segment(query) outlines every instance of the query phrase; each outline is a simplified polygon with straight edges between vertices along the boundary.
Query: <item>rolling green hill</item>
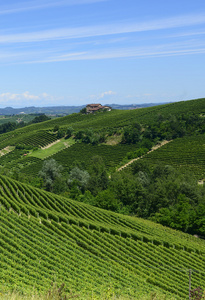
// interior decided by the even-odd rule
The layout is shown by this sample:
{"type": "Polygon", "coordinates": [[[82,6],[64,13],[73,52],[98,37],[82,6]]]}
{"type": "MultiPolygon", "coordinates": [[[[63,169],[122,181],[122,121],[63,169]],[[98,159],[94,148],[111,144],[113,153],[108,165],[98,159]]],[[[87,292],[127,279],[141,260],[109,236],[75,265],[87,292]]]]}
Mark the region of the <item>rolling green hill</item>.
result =
{"type": "MultiPolygon", "coordinates": [[[[92,128],[93,132],[103,132],[107,134],[113,134],[117,131],[122,131],[125,127],[137,122],[145,126],[153,124],[160,118],[166,118],[170,116],[176,116],[180,114],[192,113],[202,116],[205,114],[205,99],[198,99],[145,108],[126,111],[114,110],[110,112],[85,115],[75,113],[65,117],[55,119],[40,123],[27,126],[5,134],[0,135],[0,149],[2,150],[10,146],[23,145],[26,147],[44,147],[58,140],[57,133],[53,132],[54,127],[57,126],[65,130],[71,126],[75,131],[92,128]]],[[[77,160],[86,164],[91,156],[98,154],[102,156],[108,167],[118,167],[121,161],[126,157],[126,153],[135,150],[135,145],[118,145],[114,148],[107,145],[98,147],[84,144],[78,145],[77,144],[69,148],[65,149],[60,152],[57,148],[56,153],[53,153],[53,158],[65,165],[66,171],[70,163],[77,160]]],[[[12,152],[4,156],[0,157],[1,173],[8,174],[8,169],[10,173],[19,168],[20,168],[22,173],[29,174],[37,174],[42,165],[42,160],[33,158],[36,155],[23,157],[24,151],[13,150],[12,152]]],[[[197,176],[201,177],[205,176],[200,171],[204,166],[199,164],[197,176]]],[[[45,148],[44,160],[47,157],[45,148]]],[[[186,143],[186,139],[182,140],[186,143]]]]}
{"type": "Polygon", "coordinates": [[[119,128],[130,125],[134,122],[141,122],[147,124],[151,123],[157,120],[160,115],[166,116],[173,115],[190,112],[203,115],[205,112],[205,99],[199,99],[195,100],[185,101],[145,108],[125,111],[117,110],[113,110],[110,112],[85,115],[76,113],[60,118],[36,124],[33,124],[26,127],[15,130],[15,132],[11,132],[0,136],[0,149],[2,149],[6,146],[24,142],[24,138],[30,136],[37,134],[42,131],[53,130],[54,126],[58,125],[63,128],[64,127],[66,128],[72,126],[76,130],[91,128],[101,130],[105,128],[119,128]]]}
{"type": "Polygon", "coordinates": [[[102,292],[110,288],[117,294],[135,296],[152,291],[159,291],[173,295],[178,299],[188,299],[188,270],[193,269],[192,280],[192,287],[205,287],[205,242],[199,239],[141,219],[125,216],[99,209],[52,194],[15,181],[0,175],[0,239],[1,259],[0,288],[3,293],[15,289],[25,293],[35,288],[41,291],[47,290],[52,281],[59,283],[65,282],[66,286],[82,296],[88,297],[92,295],[100,296],[102,292]]]}

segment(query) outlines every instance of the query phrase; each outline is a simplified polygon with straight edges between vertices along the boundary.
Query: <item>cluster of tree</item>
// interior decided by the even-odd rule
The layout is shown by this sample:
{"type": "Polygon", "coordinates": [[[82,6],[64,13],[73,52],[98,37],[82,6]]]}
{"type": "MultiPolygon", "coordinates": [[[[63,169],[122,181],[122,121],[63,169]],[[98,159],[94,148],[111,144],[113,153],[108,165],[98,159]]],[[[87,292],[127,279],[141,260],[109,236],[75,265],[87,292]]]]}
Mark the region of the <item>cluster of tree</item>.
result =
{"type": "Polygon", "coordinates": [[[81,130],[77,131],[75,134],[75,139],[78,141],[88,144],[97,145],[97,144],[105,142],[105,133],[103,133],[95,132],[93,129],[89,128],[91,129],[81,130]]]}
{"type": "Polygon", "coordinates": [[[189,113],[187,114],[175,115],[171,115],[167,118],[166,118],[161,115],[158,117],[158,121],[148,126],[145,132],[145,136],[149,138],[155,139],[157,138],[161,140],[164,139],[171,139],[178,138],[182,137],[186,135],[191,135],[195,134],[204,133],[205,131],[205,121],[204,117],[193,113],[189,113]]]}
{"type": "Polygon", "coordinates": [[[54,159],[51,159],[44,161],[42,169],[38,174],[42,181],[42,187],[49,191],[59,194],[64,194],[76,199],[79,195],[84,194],[86,190],[89,190],[93,196],[97,195],[99,191],[106,189],[108,185],[108,177],[105,166],[101,157],[100,156],[96,156],[91,159],[90,166],[88,170],[83,170],[81,166],[75,165],[71,168],[69,174],[63,174],[63,167],[57,163],[54,159]]]}
{"type": "Polygon", "coordinates": [[[159,115],[157,121],[147,126],[142,127],[139,123],[135,123],[130,126],[124,128],[123,132],[122,143],[135,144],[147,144],[146,148],[153,143],[158,142],[156,141],[166,139],[168,140],[182,137],[186,135],[200,134],[205,132],[205,117],[192,113],[188,113],[190,114],[172,115],[166,117],[159,115]]]}
{"type": "Polygon", "coordinates": [[[15,149],[22,150],[27,150],[23,153],[28,153],[31,149],[35,151],[36,150],[38,150],[38,147],[34,147],[33,145],[17,144],[15,147],[15,149]]]}
{"type": "Polygon", "coordinates": [[[74,131],[75,130],[71,127],[66,128],[68,129],[64,128],[61,128],[59,125],[55,125],[53,129],[53,132],[57,134],[57,138],[60,138],[58,139],[65,137],[66,139],[71,137],[73,135],[74,131]]]}
{"type": "Polygon", "coordinates": [[[17,123],[15,122],[7,122],[9,123],[5,123],[1,125],[0,126],[0,134],[1,134],[12,131],[18,128],[24,127],[26,123],[24,122],[17,123]]]}
{"type": "Polygon", "coordinates": [[[31,124],[43,122],[51,119],[51,118],[44,114],[40,114],[37,116],[30,122],[27,124],[31,124]]]}
{"type": "Polygon", "coordinates": [[[199,185],[193,180],[192,176],[182,175],[170,166],[164,166],[158,165],[153,168],[141,162],[134,162],[129,170],[114,173],[112,176],[108,176],[105,166],[100,156],[93,157],[87,170],[78,165],[72,167],[69,173],[62,176],[62,167],[57,164],[54,160],[45,161],[42,170],[39,175],[42,179],[43,187],[47,190],[80,201],[106,209],[121,213],[129,214],[148,219],[151,219],[164,225],[190,233],[195,234],[205,235],[205,187],[199,185]]]}

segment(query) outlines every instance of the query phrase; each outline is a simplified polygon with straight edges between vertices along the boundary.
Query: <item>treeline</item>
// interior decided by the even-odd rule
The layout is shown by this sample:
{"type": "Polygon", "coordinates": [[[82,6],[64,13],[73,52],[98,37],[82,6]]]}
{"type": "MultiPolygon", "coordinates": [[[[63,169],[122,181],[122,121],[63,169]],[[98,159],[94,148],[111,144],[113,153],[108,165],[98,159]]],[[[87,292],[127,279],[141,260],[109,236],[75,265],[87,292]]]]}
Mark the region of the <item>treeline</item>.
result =
{"type": "Polygon", "coordinates": [[[151,124],[149,124],[144,132],[144,136],[148,138],[157,139],[161,140],[166,139],[170,140],[171,139],[180,138],[187,135],[200,134],[201,134],[205,133],[205,119],[203,115],[199,115],[194,113],[186,113],[188,114],[173,115],[167,116],[169,117],[164,117],[163,115],[159,115],[158,117],[158,121],[155,122],[151,124]]]}
{"type": "Polygon", "coordinates": [[[129,126],[124,128],[123,133],[122,143],[129,143],[136,144],[140,142],[146,142],[148,143],[166,139],[169,140],[183,137],[187,135],[201,134],[205,133],[205,120],[204,116],[199,115],[192,113],[188,113],[190,114],[172,115],[165,117],[162,115],[158,115],[158,119],[157,121],[147,125],[142,125],[138,123],[134,123],[129,126]]]}
{"type": "Polygon", "coordinates": [[[1,125],[0,126],[0,134],[1,134],[12,131],[18,128],[24,127],[25,126],[25,122],[15,123],[17,122],[7,122],[9,123],[5,123],[1,125]]]}

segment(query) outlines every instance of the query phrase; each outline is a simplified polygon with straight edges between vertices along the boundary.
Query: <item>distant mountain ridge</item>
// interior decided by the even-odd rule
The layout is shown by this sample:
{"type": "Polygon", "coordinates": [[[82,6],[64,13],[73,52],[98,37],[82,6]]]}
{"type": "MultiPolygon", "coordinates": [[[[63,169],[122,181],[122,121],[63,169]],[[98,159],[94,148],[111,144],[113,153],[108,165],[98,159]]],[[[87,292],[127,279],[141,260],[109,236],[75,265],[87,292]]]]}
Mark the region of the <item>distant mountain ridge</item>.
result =
{"type": "MultiPolygon", "coordinates": [[[[36,107],[32,106],[30,107],[16,108],[10,107],[0,108],[0,115],[7,115],[28,114],[34,114],[41,113],[51,115],[67,115],[80,112],[80,110],[86,106],[87,105],[84,105],[80,106],[60,106],[40,107],[36,107]]],[[[129,105],[123,104],[124,105],[116,104],[107,104],[105,105],[110,106],[114,109],[128,110],[133,109],[155,106],[160,105],[166,103],[147,103],[145,104],[127,104],[129,105]]]]}

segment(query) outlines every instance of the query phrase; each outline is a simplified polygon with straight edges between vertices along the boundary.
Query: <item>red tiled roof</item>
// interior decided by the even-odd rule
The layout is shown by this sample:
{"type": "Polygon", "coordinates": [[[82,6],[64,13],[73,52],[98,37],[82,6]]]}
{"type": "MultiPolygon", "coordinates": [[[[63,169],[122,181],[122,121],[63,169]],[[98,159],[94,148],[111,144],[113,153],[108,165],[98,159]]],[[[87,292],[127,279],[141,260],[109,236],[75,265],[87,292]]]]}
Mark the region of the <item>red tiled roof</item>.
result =
{"type": "Polygon", "coordinates": [[[100,106],[101,107],[103,105],[99,104],[88,104],[87,107],[89,106],[90,107],[99,107],[100,106]]]}

